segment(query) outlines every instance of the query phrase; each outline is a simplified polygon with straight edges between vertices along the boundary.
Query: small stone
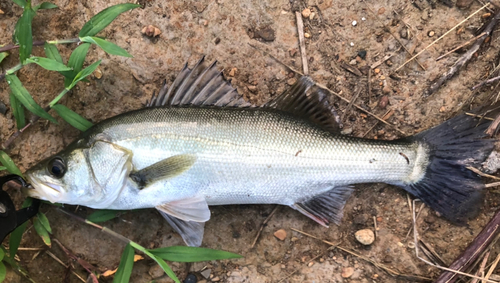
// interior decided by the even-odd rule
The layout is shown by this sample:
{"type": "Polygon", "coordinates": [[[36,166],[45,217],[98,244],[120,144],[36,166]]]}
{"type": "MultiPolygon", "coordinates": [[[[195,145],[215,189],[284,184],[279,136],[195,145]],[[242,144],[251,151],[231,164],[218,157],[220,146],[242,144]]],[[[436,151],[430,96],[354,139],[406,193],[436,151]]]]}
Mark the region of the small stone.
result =
{"type": "Polygon", "coordinates": [[[320,263],[322,263],[326,260],[324,258],[320,258],[319,262],[320,260],[320,263]]]}
{"type": "Polygon", "coordinates": [[[342,130],[341,133],[343,135],[348,135],[352,134],[353,130],[352,128],[346,128],[342,130]]]}
{"type": "Polygon", "coordinates": [[[431,37],[433,37],[435,34],[435,32],[431,30],[431,31],[428,32],[428,36],[431,37]]]}
{"type": "Polygon", "coordinates": [[[354,20],[352,23],[352,26],[356,26],[357,25],[357,21],[354,20]]]}
{"type": "Polygon", "coordinates": [[[290,85],[294,85],[296,83],[296,79],[295,78],[291,78],[287,80],[287,84],[290,85]]]}
{"type": "Polygon", "coordinates": [[[380,78],[380,80],[384,80],[387,78],[383,75],[381,75],[380,78]]]}
{"type": "Polygon", "coordinates": [[[312,36],[310,34],[306,32],[305,34],[304,32],[304,36],[305,38],[309,38],[312,36]]]}
{"type": "Polygon", "coordinates": [[[233,68],[229,71],[228,76],[233,77],[234,77],[237,70],[237,68],[233,68]]]}
{"type": "Polygon", "coordinates": [[[281,269],[285,269],[286,267],[286,265],[282,264],[281,263],[281,267],[280,265],[281,269]]]}
{"type": "Polygon", "coordinates": [[[380,72],[380,69],[376,68],[375,70],[374,68],[374,73],[377,74],[381,73],[380,72]]]}
{"type": "Polygon", "coordinates": [[[354,45],[353,41],[352,43],[351,41],[350,46],[353,47],[354,45]]]}
{"type": "Polygon", "coordinates": [[[220,277],[217,276],[211,279],[212,282],[216,282],[220,281],[220,277]]]}
{"type": "Polygon", "coordinates": [[[341,275],[344,278],[348,278],[352,276],[354,272],[354,268],[352,267],[343,267],[341,275]]]}
{"type": "Polygon", "coordinates": [[[360,50],[357,55],[362,59],[365,60],[367,53],[367,51],[365,50],[360,50]]]}
{"type": "Polygon", "coordinates": [[[385,9],[386,8],[382,7],[378,9],[378,14],[380,15],[384,13],[385,13],[385,9]]]}
{"type": "Polygon", "coordinates": [[[487,18],[491,17],[492,14],[488,12],[488,13],[483,14],[482,17],[483,19],[487,19],[487,18]]]}
{"type": "Polygon", "coordinates": [[[305,18],[309,18],[311,14],[311,10],[309,8],[305,8],[302,12],[302,16],[305,18]]]}
{"type": "Polygon", "coordinates": [[[257,87],[253,85],[251,85],[247,86],[247,87],[250,92],[255,93],[257,91],[257,87]]]}
{"type": "Polygon", "coordinates": [[[193,274],[188,274],[186,278],[183,282],[184,283],[197,283],[197,277],[193,274]]]}
{"type": "Polygon", "coordinates": [[[386,255],[383,259],[384,263],[392,263],[393,259],[393,257],[389,255],[386,255]]]}
{"type": "Polygon", "coordinates": [[[314,12],[310,14],[309,19],[312,20],[313,20],[316,14],[314,12]]]}
{"type": "Polygon", "coordinates": [[[390,94],[392,90],[388,84],[387,84],[383,87],[382,92],[385,94],[390,94]]]}
{"type": "Polygon", "coordinates": [[[211,274],[211,269],[206,269],[200,272],[200,273],[205,279],[209,279],[211,274]]]}
{"type": "Polygon", "coordinates": [[[314,265],[314,261],[313,263],[312,261],[308,263],[308,267],[310,267],[314,265]]]}
{"type": "Polygon", "coordinates": [[[374,242],[375,238],[373,231],[369,229],[363,229],[361,230],[360,230],[355,233],[355,237],[357,241],[364,245],[370,245],[374,242]]]}
{"type": "Polygon", "coordinates": [[[357,64],[357,60],[355,59],[354,59],[350,61],[349,64],[350,65],[356,65],[357,64]]]}
{"type": "Polygon", "coordinates": [[[0,9],[0,14],[4,14],[4,11],[0,9]]]}
{"type": "Polygon", "coordinates": [[[94,75],[96,79],[101,79],[102,77],[102,72],[99,67],[94,71],[94,75]]]}
{"type": "Polygon", "coordinates": [[[425,21],[428,20],[429,16],[428,11],[424,11],[422,14],[421,19],[425,21]]]}
{"type": "Polygon", "coordinates": [[[255,31],[255,37],[257,38],[261,38],[263,41],[270,42],[275,40],[275,31],[271,27],[267,27],[265,28],[259,29],[255,31]]]}
{"type": "Polygon", "coordinates": [[[408,29],[405,27],[401,29],[400,32],[400,37],[404,39],[408,38],[408,29]]]}
{"type": "Polygon", "coordinates": [[[141,32],[147,36],[152,37],[156,37],[160,35],[161,34],[161,30],[160,30],[156,27],[152,25],[148,25],[143,28],[141,32]]]}
{"type": "Polygon", "coordinates": [[[297,237],[292,237],[291,240],[293,242],[295,242],[299,240],[297,237]]]}
{"type": "Polygon", "coordinates": [[[363,21],[366,21],[366,18],[364,17],[363,16],[361,20],[363,21]]]}
{"type": "Polygon", "coordinates": [[[274,234],[275,237],[282,241],[284,241],[287,235],[286,231],[283,229],[279,229],[281,230],[277,230],[274,234]]]}
{"type": "Polygon", "coordinates": [[[220,43],[221,40],[218,36],[214,41],[214,42],[216,45],[220,43]]]}
{"type": "Polygon", "coordinates": [[[445,106],[442,106],[439,110],[439,112],[443,113],[447,111],[446,110],[445,106]]]}

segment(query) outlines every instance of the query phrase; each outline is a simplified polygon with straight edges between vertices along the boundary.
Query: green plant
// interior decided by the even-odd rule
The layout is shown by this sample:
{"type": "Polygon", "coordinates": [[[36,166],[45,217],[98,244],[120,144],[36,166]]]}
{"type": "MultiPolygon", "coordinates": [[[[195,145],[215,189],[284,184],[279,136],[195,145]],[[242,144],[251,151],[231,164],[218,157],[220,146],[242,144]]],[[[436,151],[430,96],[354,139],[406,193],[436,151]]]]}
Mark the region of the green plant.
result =
{"type": "MultiPolygon", "coordinates": [[[[16,24],[13,36],[13,44],[5,46],[0,46],[0,63],[10,54],[5,52],[19,47],[19,63],[0,75],[0,81],[5,78],[10,88],[10,103],[18,131],[2,144],[0,152],[0,171],[6,170],[11,173],[22,176],[21,172],[4,150],[34,121],[26,124],[25,109],[42,118],[57,124],[57,120],[48,112],[52,109],[65,121],[79,130],[84,131],[91,127],[92,123],[58,102],[79,82],[85,81],[88,76],[94,72],[101,62],[100,60],[83,68],[90,45],[95,44],[109,54],[128,57],[132,57],[128,52],[115,44],[95,35],[105,28],[120,14],[140,6],[133,4],[119,4],[105,9],[94,16],[82,27],[77,38],[58,40],[34,42],[32,35],[32,21],[38,10],[58,8],[54,4],[45,2],[32,8],[31,0],[11,0],[23,8],[23,13],[16,24]],[[58,95],[45,107],[39,106],[16,75],[17,71],[33,63],[48,71],[54,71],[64,76],[64,85],[58,95]],[[57,44],[75,44],[80,44],[72,52],[66,65],[57,48],[57,44]],[[31,56],[33,46],[44,46],[45,57],[31,56]]],[[[171,261],[190,262],[222,259],[237,258],[242,256],[227,252],[202,248],[184,247],[168,247],[156,249],[147,249],[124,237],[94,223],[106,221],[116,217],[120,211],[101,210],[94,213],[84,222],[105,231],[127,243],[117,272],[114,278],[114,282],[128,282],[132,271],[135,250],[145,254],[157,262],[166,273],[170,277],[176,282],[180,281],[164,260],[171,261]]],[[[0,283],[4,280],[6,272],[4,263],[8,264],[23,274],[27,274],[13,259],[17,251],[27,224],[27,222],[16,229],[9,238],[9,252],[1,246],[0,253],[0,283]]],[[[51,246],[50,234],[52,230],[46,215],[41,212],[32,221],[35,229],[47,246],[51,246]]],[[[27,199],[22,206],[29,206],[32,199],[27,199]]]]}

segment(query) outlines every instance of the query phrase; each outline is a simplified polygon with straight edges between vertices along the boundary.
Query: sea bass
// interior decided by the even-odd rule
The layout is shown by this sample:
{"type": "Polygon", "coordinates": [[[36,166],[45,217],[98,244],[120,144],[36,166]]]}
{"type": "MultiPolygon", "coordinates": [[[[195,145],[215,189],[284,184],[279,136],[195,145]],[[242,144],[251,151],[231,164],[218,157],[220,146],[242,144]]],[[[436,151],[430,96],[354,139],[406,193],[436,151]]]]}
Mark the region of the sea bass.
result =
{"type": "Polygon", "coordinates": [[[87,206],[92,208],[125,210],[155,207],[190,246],[201,246],[205,222],[210,218],[209,205],[246,204],[278,204],[290,206],[322,225],[327,226],[330,222],[339,223],[343,214],[343,208],[352,191],[352,184],[381,182],[401,187],[454,223],[463,223],[478,213],[482,200],[483,185],[478,175],[465,167],[480,165],[493,150],[494,140],[483,138],[488,122],[462,115],[414,136],[392,141],[361,139],[338,134],[338,125],[334,111],[328,102],[326,92],[320,88],[308,77],[302,77],[287,91],[262,107],[254,107],[243,99],[215,67],[215,62],[208,66],[202,58],[192,70],[185,66],[169,88],[165,86],[146,108],[119,115],[96,124],[64,150],[40,163],[26,172],[26,176],[33,188],[24,190],[29,196],[53,202],[87,206]]]}

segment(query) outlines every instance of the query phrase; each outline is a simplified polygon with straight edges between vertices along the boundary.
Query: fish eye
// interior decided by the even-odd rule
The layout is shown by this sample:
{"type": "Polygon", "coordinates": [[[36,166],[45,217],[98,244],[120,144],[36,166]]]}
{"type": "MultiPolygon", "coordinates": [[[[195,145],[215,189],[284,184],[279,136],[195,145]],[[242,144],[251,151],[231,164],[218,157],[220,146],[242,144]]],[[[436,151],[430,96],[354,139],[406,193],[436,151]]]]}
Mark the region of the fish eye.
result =
{"type": "Polygon", "coordinates": [[[66,165],[64,161],[59,157],[55,157],[55,158],[51,160],[48,164],[48,170],[50,174],[57,178],[61,178],[65,173],[66,171],[66,165]]]}

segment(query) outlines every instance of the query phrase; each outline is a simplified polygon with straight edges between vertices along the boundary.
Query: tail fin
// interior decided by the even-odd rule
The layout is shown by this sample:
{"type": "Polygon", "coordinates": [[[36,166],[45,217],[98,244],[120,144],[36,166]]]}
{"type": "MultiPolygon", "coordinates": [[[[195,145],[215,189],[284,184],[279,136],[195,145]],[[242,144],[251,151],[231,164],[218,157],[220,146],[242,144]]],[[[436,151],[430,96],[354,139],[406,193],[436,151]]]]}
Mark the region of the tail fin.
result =
{"type": "Polygon", "coordinates": [[[416,183],[408,185],[404,188],[447,219],[456,224],[465,224],[467,220],[476,216],[479,212],[483,200],[484,186],[479,176],[466,167],[470,166],[477,167],[488,157],[494,147],[494,139],[485,139],[485,132],[490,122],[465,115],[459,115],[438,126],[418,134],[412,139],[425,144],[428,149],[428,165],[423,178],[416,183]]]}

